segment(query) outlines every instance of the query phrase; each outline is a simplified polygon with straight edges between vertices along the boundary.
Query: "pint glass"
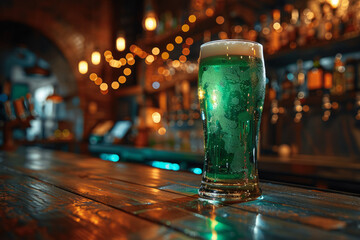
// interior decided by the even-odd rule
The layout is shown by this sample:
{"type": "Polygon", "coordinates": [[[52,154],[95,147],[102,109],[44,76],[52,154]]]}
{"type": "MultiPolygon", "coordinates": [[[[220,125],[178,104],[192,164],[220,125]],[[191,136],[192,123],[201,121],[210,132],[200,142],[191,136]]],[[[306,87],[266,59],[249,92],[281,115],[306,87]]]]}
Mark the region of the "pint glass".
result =
{"type": "Polygon", "coordinates": [[[265,72],[262,47],[260,43],[242,40],[220,40],[201,44],[199,70],[198,95],[200,103],[200,109],[203,122],[205,149],[205,158],[202,179],[199,194],[201,198],[228,202],[253,200],[261,195],[259,185],[257,163],[257,154],[258,136],[265,93],[265,72]]]}

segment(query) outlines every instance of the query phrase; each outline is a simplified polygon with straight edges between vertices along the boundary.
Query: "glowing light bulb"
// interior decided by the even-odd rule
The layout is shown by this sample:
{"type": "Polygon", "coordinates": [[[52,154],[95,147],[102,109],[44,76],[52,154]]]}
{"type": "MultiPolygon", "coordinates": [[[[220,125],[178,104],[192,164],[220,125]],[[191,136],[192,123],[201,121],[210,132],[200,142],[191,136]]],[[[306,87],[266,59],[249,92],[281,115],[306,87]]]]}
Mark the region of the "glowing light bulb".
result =
{"type": "Polygon", "coordinates": [[[120,35],[116,40],[116,47],[118,51],[124,51],[126,47],[126,41],[124,37],[120,35]]]}
{"type": "Polygon", "coordinates": [[[147,13],[146,17],[145,17],[143,25],[144,25],[145,30],[150,31],[154,31],[157,27],[157,21],[155,13],[151,12],[148,12],[150,13],[147,13]]]}
{"type": "Polygon", "coordinates": [[[101,55],[100,52],[96,51],[94,51],[91,56],[91,60],[94,65],[96,65],[100,64],[101,59],[101,55]]]}
{"type": "Polygon", "coordinates": [[[154,123],[159,123],[161,120],[161,116],[159,112],[154,112],[152,115],[152,119],[154,123]]]}
{"type": "Polygon", "coordinates": [[[78,69],[81,74],[86,74],[88,70],[88,63],[86,61],[82,60],[83,61],[80,61],[78,65],[78,69]]]}

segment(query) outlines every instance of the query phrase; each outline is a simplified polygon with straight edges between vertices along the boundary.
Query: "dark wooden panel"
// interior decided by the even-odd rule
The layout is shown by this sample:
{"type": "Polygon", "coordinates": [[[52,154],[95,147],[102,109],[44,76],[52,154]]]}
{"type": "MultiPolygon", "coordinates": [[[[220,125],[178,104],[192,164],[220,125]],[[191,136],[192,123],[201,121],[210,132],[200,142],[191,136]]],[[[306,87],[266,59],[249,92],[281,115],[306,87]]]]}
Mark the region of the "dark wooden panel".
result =
{"type": "Polygon", "coordinates": [[[0,166],[0,217],[1,221],[0,228],[0,239],[107,239],[127,236],[128,239],[137,239],[142,238],[157,239],[165,236],[169,238],[186,238],[186,236],[173,230],[133,216],[113,208],[58,188],[54,186],[20,174],[6,167],[0,166]]]}

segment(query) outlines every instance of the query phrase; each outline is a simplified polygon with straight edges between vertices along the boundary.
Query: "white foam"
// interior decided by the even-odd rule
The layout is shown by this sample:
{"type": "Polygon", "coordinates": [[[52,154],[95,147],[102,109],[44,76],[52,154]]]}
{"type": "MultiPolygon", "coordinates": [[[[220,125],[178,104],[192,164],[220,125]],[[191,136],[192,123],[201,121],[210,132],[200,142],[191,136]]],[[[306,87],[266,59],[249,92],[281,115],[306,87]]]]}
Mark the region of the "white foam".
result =
{"type": "Polygon", "coordinates": [[[257,57],[263,59],[263,52],[262,45],[259,43],[245,40],[235,39],[227,39],[225,40],[220,40],[208,42],[201,45],[200,60],[208,57],[217,56],[240,55],[257,57]]]}

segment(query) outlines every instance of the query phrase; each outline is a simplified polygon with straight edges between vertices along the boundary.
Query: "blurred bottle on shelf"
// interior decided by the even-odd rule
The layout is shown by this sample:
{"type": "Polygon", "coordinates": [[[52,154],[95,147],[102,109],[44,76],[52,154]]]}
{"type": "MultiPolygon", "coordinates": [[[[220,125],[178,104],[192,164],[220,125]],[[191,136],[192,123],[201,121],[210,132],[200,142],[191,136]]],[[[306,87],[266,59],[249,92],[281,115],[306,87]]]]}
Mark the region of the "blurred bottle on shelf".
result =
{"type": "Polygon", "coordinates": [[[294,75],[291,73],[287,71],[285,73],[284,79],[281,84],[282,94],[282,99],[286,100],[287,99],[291,99],[295,96],[295,92],[294,83],[291,81],[294,79],[294,75]]]}
{"type": "Polygon", "coordinates": [[[333,85],[331,91],[331,93],[336,95],[340,95],[344,93],[346,89],[345,82],[345,73],[344,75],[345,69],[344,64],[342,60],[342,56],[341,54],[337,54],[335,57],[334,63],[333,76],[333,85]]]}
{"type": "Polygon", "coordinates": [[[320,64],[320,58],[318,57],[316,57],[313,62],[313,67],[308,71],[307,76],[307,81],[308,79],[307,85],[309,93],[309,96],[320,96],[322,93],[323,84],[324,80],[324,70],[322,66],[320,64]]]}
{"type": "Polygon", "coordinates": [[[307,88],[306,73],[303,67],[303,62],[300,58],[297,62],[297,70],[295,74],[295,79],[294,83],[297,94],[297,98],[302,99],[306,97],[307,97],[308,93],[307,92],[307,88]]]}
{"type": "Polygon", "coordinates": [[[358,78],[357,80],[358,74],[358,61],[352,58],[350,59],[348,59],[345,64],[345,71],[344,75],[345,81],[345,85],[346,91],[348,91],[359,90],[360,88],[357,87],[360,87],[355,85],[358,84],[358,78]]]}

